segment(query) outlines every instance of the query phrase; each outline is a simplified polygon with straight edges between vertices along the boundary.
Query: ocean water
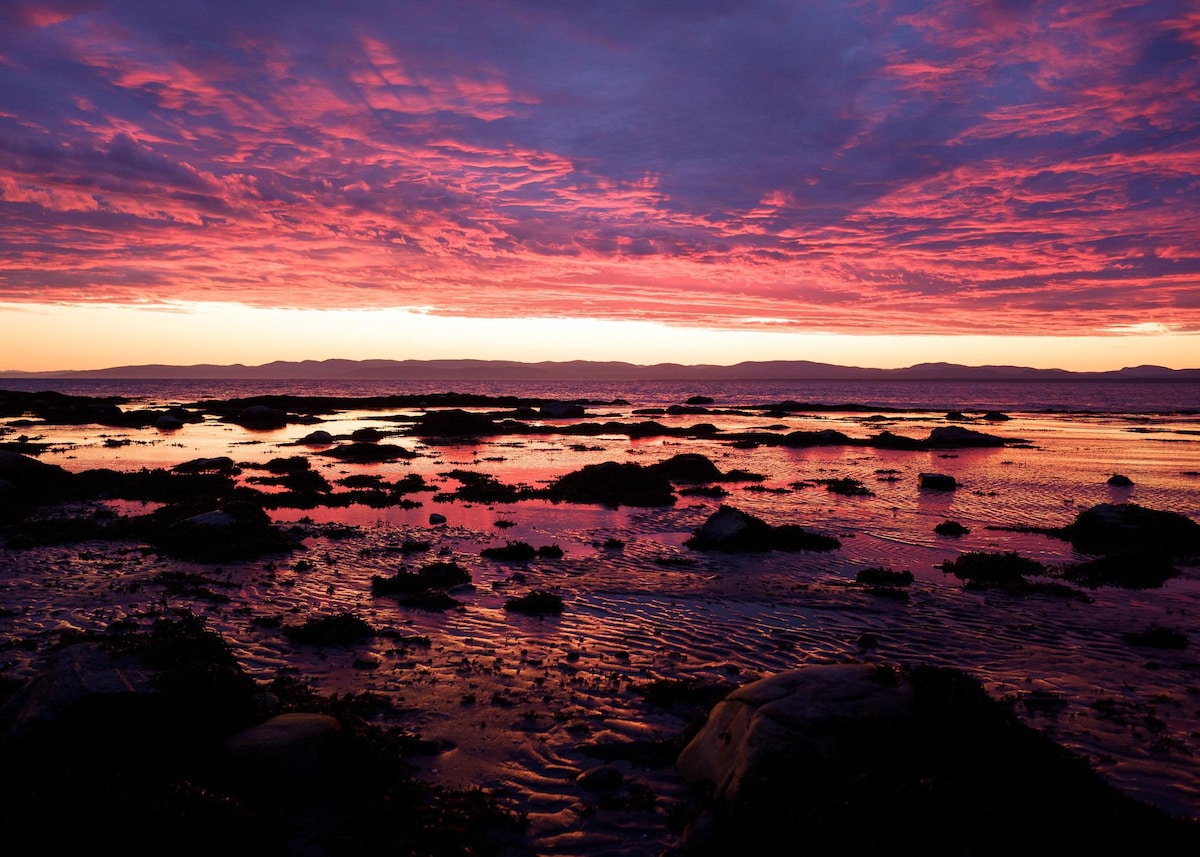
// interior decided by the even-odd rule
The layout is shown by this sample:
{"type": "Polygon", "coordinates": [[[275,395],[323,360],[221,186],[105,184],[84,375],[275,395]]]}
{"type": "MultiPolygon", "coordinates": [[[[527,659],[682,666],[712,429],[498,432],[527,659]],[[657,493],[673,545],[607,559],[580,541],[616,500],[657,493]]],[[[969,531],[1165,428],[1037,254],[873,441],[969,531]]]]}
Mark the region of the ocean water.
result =
{"type": "MultiPolygon", "coordinates": [[[[437,490],[411,495],[412,504],[274,510],[279,525],[306,527],[303,556],[211,567],[165,560],[130,544],[0,549],[0,664],[7,674],[33,675],[40,653],[61,634],[154,615],[166,606],[198,610],[233,646],[245,668],[264,681],[285,672],[327,693],[375,692],[395,701],[388,722],[446,742],[446,751],[422,763],[424,775],[445,784],[503,786],[530,815],[537,854],[570,856],[638,852],[629,842],[664,842],[664,813],[682,789],[670,770],[625,772],[660,795],[652,813],[591,814],[572,777],[593,763],[578,751],[582,740],[664,739],[685,727],[675,714],[648,706],[635,688],[666,679],[738,685],[755,677],[811,664],[928,662],[965,669],[1031,724],[1082,755],[1121,789],[1179,815],[1200,816],[1200,567],[1186,562],[1161,589],[1089,589],[1086,599],[970,590],[940,565],[967,552],[1016,552],[1056,570],[1087,559],[1064,541],[1022,529],[1064,526],[1092,504],[1130,502],[1200,518],[1200,386],[1174,383],[1032,383],[580,384],[93,381],[22,386],[132,399],[127,408],[278,393],[352,397],[455,392],[589,401],[586,417],[535,423],[544,431],[451,444],[424,441],[407,430],[423,408],[377,411],[353,406],[312,423],[256,432],[212,418],[169,432],[0,420],[0,442],[24,435],[48,446],[39,458],[67,469],[168,467],[197,457],[230,456],[251,488],[274,458],[304,455],[329,481],[370,474],[393,480],[416,473],[437,490]],[[683,452],[704,454],[723,471],[749,470],[761,480],[724,483],[725,496],[680,496],[672,506],[612,508],[535,500],[487,504],[452,499],[457,471],[485,472],[505,484],[538,486],[589,464],[614,460],[651,464],[683,452]],[[722,503],[777,524],[794,523],[841,539],[835,552],[729,556],[694,552],[684,543],[722,503]],[[734,445],[722,436],[741,432],[833,429],[859,439],[884,431],[919,439],[946,422],[950,410],[964,411],[966,426],[1008,439],[1000,448],[912,451],[858,446],[809,448],[734,445]],[[436,558],[469,568],[473,583],[454,592],[459,609],[421,612],[372,595],[371,579],[436,558]],[[311,651],[287,643],[277,625],[346,610],[381,628],[430,638],[429,648],[405,652],[385,638],[345,651],[311,651]],[[370,426],[417,457],[389,464],[346,464],[298,441],[318,427],[340,439],[370,426]],[[585,438],[555,431],[570,422],[634,423],[647,418],[675,428],[712,423],[718,434],[633,439],[619,431],[585,438]],[[567,604],[562,617],[542,620],[508,614],[504,600],[536,587],[559,593],[567,604]],[[516,540],[561,547],[564,556],[515,565],[485,559],[480,551],[516,540]],[[213,605],[159,583],[164,570],[208,578],[232,599],[213,605]],[[913,584],[888,598],[856,583],[857,572],[875,566],[913,573],[913,584]],[[1184,650],[1145,650],[1125,641],[1154,624],[1179,630],[1191,641],[1184,650]],[[634,410],[678,404],[695,394],[712,397],[711,414],[641,416],[634,410]],[[782,416],[737,408],[786,400],[863,408],[802,410],[782,416]],[[920,490],[919,473],[954,475],[960,487],[951,493],[920,490]],[[825,489],[835,479],[856,479],[866,491],[849,497],[825,489]],[[430,542],[428,556],[405,558],[396,549],[407,540],[430,542]],[[952,518],[970,531],[957,539],[938,536],[934,526],[952,518]],[[1106,484],[1114,472],[1131,477],[1129,488],[1106,484]],[[989,410],[1003,411],[1007,421],[983,420],[989,410]]],[[[111,502],[106,511],[132,515],[147,510],[142,504],[111,502]]]]}
{"type": "Polygon", "coordinates": [[[1192,382],[1148,381],[1038,381],[1034,382],[916,381],[690,382],[592,382],[388,381],[163,380],[97,380],[0,379],[0,389],[35,391],[52,390],[74,395],[121,396],[156,402],[181,402],[271,394],[335,396],[423,395],[450,391],[486,395],[512,395],[552,399],[626,400],[647,407],[677,404],[696,394],[714,398],[714,407],[735,407],[786,401],[831,405],[855,403],[867,406],[918,409],[1048,411],[1141,414],[1158,413],[1200,413],[1200,384],[1192,382]]]}

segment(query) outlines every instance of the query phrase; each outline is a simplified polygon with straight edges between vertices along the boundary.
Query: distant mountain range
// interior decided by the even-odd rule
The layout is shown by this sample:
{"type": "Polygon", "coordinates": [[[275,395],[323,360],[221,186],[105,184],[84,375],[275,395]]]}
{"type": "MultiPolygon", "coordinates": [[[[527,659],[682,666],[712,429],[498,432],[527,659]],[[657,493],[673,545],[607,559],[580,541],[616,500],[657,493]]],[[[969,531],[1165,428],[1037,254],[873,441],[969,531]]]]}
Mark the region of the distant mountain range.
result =
{"type": "Polygon", "coordinates": [[[889,369],[850,367],[806,361],[770,361],[744,362],[733,365],[687,365],[671,363],[640,365],[624,362],[567,361],[533,363],[510,361],[468,360],[355,360],[334,359],[321,361],[277,361],[257,366],[204,364],[187,366],[156,364],[124,366],[101,369],[35,372],[0,371],[0,383],[5,379],[194,379],[478,381],[666,381],[923,380],[1036,381],[1057,380],[1200,381],[1200,369],[1172,369],[1151,364],[1098,373],[1010,366],[970,366],[947,363],[924,363],[905,368],[889,369]]]}

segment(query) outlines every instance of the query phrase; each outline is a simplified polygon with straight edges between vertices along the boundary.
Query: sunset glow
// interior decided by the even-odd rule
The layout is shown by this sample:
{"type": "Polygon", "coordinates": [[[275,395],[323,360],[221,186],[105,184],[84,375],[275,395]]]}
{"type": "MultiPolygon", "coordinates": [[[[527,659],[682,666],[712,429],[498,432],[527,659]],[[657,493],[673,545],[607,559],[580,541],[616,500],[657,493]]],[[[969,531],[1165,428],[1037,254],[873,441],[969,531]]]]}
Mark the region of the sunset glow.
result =
{"type": "Polygon", "coordinates": [[[883,368],[933,360],[1100,369],[1149,363],[1200,366],[1200,11],[1196,2],[691,3],[345,3],[334,7],[262,3],[16,2],[0,15],[0,369],[49,370],[145,363],[259,363],[277,359],[470,357],[529,360],[596,359],[688,363],[791,358],[883,368]]]}

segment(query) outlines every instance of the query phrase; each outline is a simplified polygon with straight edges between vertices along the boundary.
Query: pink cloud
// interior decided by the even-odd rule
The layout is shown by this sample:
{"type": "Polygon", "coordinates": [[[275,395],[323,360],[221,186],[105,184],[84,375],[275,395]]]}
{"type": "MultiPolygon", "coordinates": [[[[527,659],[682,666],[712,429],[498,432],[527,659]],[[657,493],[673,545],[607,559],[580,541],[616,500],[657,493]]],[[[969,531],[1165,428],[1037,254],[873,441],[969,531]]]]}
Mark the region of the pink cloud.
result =
{"type": "Polygon", "coordinates": [[[777,46],[748,11],[705,22],[705,41],[723,62],[686,49],[664,54],[660,40],[699,25],[647,8],[655,26],[630,31],[563,11],[481,12],[480,22],[432,18],[438,39],[421,40],[417,20],[307,20],[269,30],[250,14],[188,24],[204,32],[179,43],[170,8],[161,27],[116,11],[22,5],[25,40],[0,37],[0,87],[20,76],[42,88],[0,95],[0,300],[115,301],[230,300],[263,306],[424,306],[443,314],[585,316],[729,327],[766,317],[803,329],[902,332],[1085,332],[1142,322],[1147,310],[1166,310],[1184,328],[1200,329],[1200,310],[1189,296],[1199,278],[1200,70],[1181,47],[1200,45],[1200,14],[1161,15],[1150,27],[1124,27],[1121,7],[946,4],[907,17],[846,19],[845,9],[814,5],[777,46]],[[795,56],[801,41],[820,53],[818,65],[795,56]],[[495,26],[511,41],[486,41],[495,26]]]}

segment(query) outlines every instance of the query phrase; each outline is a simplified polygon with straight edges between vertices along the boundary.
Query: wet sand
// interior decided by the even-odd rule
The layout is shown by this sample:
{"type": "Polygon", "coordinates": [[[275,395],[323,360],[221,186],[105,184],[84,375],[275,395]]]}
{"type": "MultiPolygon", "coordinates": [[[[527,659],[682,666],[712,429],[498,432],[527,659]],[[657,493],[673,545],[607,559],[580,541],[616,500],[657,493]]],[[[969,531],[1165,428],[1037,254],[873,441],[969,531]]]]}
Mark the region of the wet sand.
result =
{"type": "MultiPolygon", "coordinates": [[[[529,842],[539,855],[655,854],[679,838],[670,821],[686,790],[668,759],[691,722],[727,690],[773,672],[816,663],[929,663],[963,668],[1029,723],[1085,757],[1116,786],[1177,816],[1196,817],[1200,803],[1200,619],[1200,567],[1186,564],[1159,589],[1076,588],[1086,599],[1044,593],[970,589],[938,566],[966,552],[1016,552],[1054,568],[1086,559],[1060,538],[1010,528],[1064,526],[1093,503],[1130,502],[1200,518],[1196,418],[1016,413],[1000,424],[967,419],[971,429],[1025,441],[995,448],[915,450],[854,446],[795,448],[730,442],[730,434],[834,430],[862,439],[884,431],[919,439],[946,422],[944,412],[713,413],[652,416],[681,434],[637,439],[613,432],[584,437],[556,434],[552,428],[583,422],[637,423],[633,405],[589,405],[587,417],[530,421],[545,433],[496,435],[472,441],[420,438],[410,428],[424,410],[340,410],[314,421],[261,432],[210,418],[174,431],[29,424],[6,427],[0,442],[22,434],[48,446],[38,459],[70,469],[168,467],[200,457],[231,456],[244,483],[263,491],[278,490],[254,481],[271,459],[303,454],[328,481],[375,474],[391,482],[418,473],[432,489],[407,495],[405,505],[273,509],[274,521],[304,532],[304,550],[287,556],[214,564],[168,560],[134,543],[106,542],[0,550],[0,665],[6,678],[35,676],[45,652],[62,635],[183,608],[202,613],[256,679],[292,676],[327,694],[376,692],[391,702],[381,721],[436,742],[440,751],[416,758],[422,776],[446,785],[498,787],[530,817],[529,842]],[[679,495],[672,506],[611,508],[538,499],[489,504],[455,499],[456,471],[486,473],[505,485],[540,486],[586,465],[609,461],[650,463],[699,452],[723,470],[744,469],[762,480],[719,483],[725,496],[679,495]],[[728,555],[691,550],[684,543],[722,502],[777,524],[791,523],[841,539],[835,551],[728,555]],[[416,609],[372,590],[372,579],[450,559],[470,572],[471,582],[448,590],[459,605],[442,610],[416,609]],[[369,427],[416,457],[382,464],[347,464],[296,442],[318,428],[343,438],[369,427]],[[388,634],[354,646],[296,645],[280,629],[311,617],[351,612],[388,634]],[[623,787],[606,801],[576,783],[577,775],[610,759],[626,774],[623,787]],[[535,618],[504,609],[506,600],[536,589],[562,596],[563,614],[535,618]],[[516,542],[561,548],[563,555],[510,563],[483,557],[482,550],[516,542]],[[1155,625],[1180,630],[1190,640],[1184,649],[1146,648],[1126,639],[1155,625]],[[908,587],[874,587],[856,582],[857,572],[876,567],[913,573],[908,587]],[[918,474],[933,471],[956,477],[955,492],[922,491],[918,474]],[[832,479],[855,479],[868,493],[842,495],[826,489],[832,479]],[[933,527],[950,518],[970,529],[960,537],[939,536],[933,527]],[[1113,472],[1131,476],[1132,488],[1105,484],[1113,472]],[[701,423],[720,428],[687,435],[701,423]]],[[[105,504],[116,515],[135,515],[152,507],[122,500],[105,504]]],[[[50,512],[89,515],[92,507],[50,512]]]]}

